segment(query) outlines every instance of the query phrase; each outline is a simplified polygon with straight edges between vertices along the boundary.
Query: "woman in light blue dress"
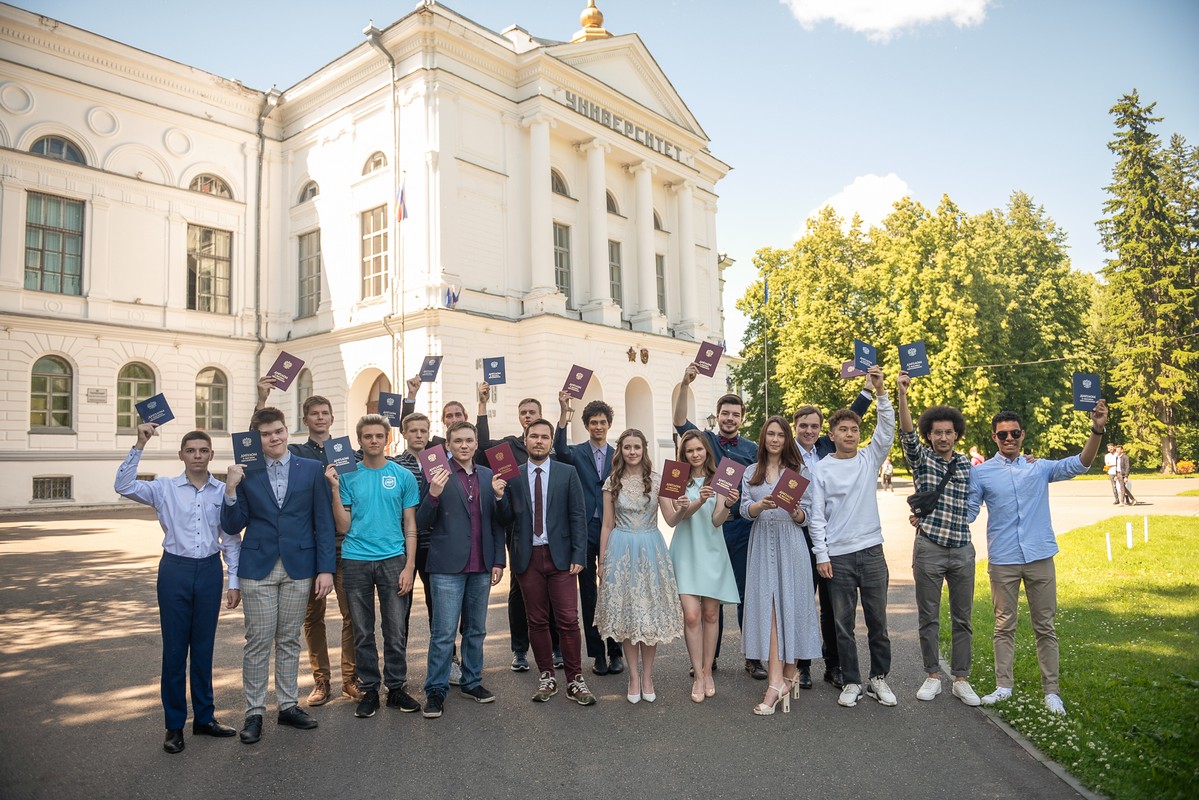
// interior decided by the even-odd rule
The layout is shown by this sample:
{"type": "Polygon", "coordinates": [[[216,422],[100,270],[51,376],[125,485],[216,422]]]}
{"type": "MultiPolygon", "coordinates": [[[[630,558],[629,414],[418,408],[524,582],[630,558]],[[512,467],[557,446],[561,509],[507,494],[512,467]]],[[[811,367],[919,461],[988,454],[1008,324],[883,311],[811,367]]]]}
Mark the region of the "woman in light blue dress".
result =
{"type": "Polygon", "coordinates": [[[653,473],[646,458],[647,442],[641,431],[630,429],[621,434],[617,441],[610,474],[603,487],[603,517],[599,550],[600,581],[595,621],[601,635],[622,641],[629,675],[627,697],[630,703],[656,700],[653,682],[653,666],[657,645],[680,637],[683,626],[673,565],[665,541],[657,526],[658,510],[670,501],[658,497],[659,476],[653,473]]]}
{"type": "Polygon", "coordinates": [[[716,469],[716,460],[706,437],[696,429],[683,434],[679,444],[678,460],[689,464],[691,471],[686,497],[670,501],[663,515],[667,524],[675,528],[670,547],[684,620],[684,635],[692,666],[693,682],[690,699],[697,703],[716,694],[711,668],[719,634],[718,618],[721,603],[738,603],[740,598],[721,526],[740,495],[735,489],[727,499],[717,494],[710,483],[716,469]]]}

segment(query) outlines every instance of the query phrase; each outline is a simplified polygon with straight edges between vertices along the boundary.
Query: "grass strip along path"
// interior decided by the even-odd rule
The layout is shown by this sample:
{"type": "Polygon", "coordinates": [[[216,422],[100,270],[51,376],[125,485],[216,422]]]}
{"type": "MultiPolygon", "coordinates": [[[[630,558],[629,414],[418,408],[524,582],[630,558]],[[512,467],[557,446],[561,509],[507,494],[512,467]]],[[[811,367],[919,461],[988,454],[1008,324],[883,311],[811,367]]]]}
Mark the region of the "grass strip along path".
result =
{"type": "MultiPolygon", "coordinates": [[[[1150,542],[1144,542],[1142,516],[1120,516],[1064,533],[1058,539],[1061,551],[1056,558],[1058,608],[1056,620],[1061,656],[1062,695],[1069,714],[1059,718],[1044,708],[1034,638],[1022,592],[1015,655],[1015,684],[1013,698],[990,708],[1089,788],[1116,800],[1195,798],[1199,788],[1199,517],[1150,516],[1150,542]],[[1133,550],[1126,549],[1126,525],[1133,522],[1133,550]],[[1108,561],[1104,533],[1111,533],[1113,561],[1108,561]]],[[[972,683],[981,697],[995,686],[993,649],[994,613],[985,561],[978,564],[973,619],[974,638],[972,683]]],[[[941,651],[951,650],[947,599],[942,602],[941,651]]]]}

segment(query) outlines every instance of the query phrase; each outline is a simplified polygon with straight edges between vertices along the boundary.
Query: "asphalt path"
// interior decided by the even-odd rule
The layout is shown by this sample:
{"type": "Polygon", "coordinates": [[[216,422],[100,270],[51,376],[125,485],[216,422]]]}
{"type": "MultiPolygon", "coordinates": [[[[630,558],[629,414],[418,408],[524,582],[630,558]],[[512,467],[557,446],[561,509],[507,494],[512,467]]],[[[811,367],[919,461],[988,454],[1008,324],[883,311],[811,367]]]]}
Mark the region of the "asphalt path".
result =
{"type": "MultiPolygon", "coordinates": [[[[530,702],[535,676],[511,673],[505,604],[507,579],[491,593],[484,681],[499,701],[482,707],[453,692],[439,721],[383,708],[374,719],[354,719],[352,702],[342,697],[312,711],[321,726],[310,732],[278,727],[268,710],[262,741],[254,746],[186,734],[186,751],[174,757],[163,752],[155,578],[162,534],[155,521],[137,508],[62,516],[14,516],[0,523],[0,798],[382,797],[617,797],[621,795],[702,798],[804,795],[826,798],[1055,798],[1079,795],[1008,736],[981,711],[965,707],[946,691],[931,704],[914,700],[922,678],[910,575],[910,536],[902,481],[894,495],[879,495],[892,579],[888,612],[894,662],[889,680],[900,700],[894,709],[864,698],[854,709],[839,708],[834,687],[818,681],[787,713],[761,719],[749,713],[766,686],[743,673],[732,610],[716,680],[719,694],[699,705],[689,702],[688,660],[681,640],[661,647],[656,672],[657,703],[627,704],[624,676],[587,677],[601,702],[583,709],[560,695],[544,706],[530,702]]],[[[241,727],[242,611],[223,609],[217,635],[215,684],[218,719],[241,727]]],[[[1111,505],[1107,482],[1074,482],[1053,487],[1053,514],[1060,531],[1126,511],[1111,505]]],[[[1134,513],[1199,513],[1199,499],[1172,497],[1195,481],[1141,481],[1137,496],[1149,502],[1134,513]]],[[[428,628],[418,587],[409,647],[410,687],[417,696],[424,677],[428,628]]],[[[328,616],[332,663],[338,664],[335,602],[328,616]]],[[[981,694],[991,688],[991,675],[975,675],[974,684],[981,694]]],[[[301,655],[302,698],[312,686],[301,655]]],[[[866,662],[865,629],[859,619],[859,646],[866,662]]]]}

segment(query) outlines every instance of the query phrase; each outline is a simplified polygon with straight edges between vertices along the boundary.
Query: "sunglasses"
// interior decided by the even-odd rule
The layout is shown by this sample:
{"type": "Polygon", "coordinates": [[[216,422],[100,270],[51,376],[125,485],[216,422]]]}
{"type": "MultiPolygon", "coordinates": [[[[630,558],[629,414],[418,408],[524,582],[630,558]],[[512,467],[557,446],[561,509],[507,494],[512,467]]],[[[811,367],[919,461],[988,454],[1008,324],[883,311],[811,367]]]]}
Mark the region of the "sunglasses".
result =
{"type": "Polygon", "coordinates": [[[1001,441],[1006,441],[1009,437],[1013,439],[1017,439],[1021,438],[1024,432],[1021,430],[1009,431],[1005,430],[1003,431],[998,431],[994,432],[995,437],[1001,441]]]}

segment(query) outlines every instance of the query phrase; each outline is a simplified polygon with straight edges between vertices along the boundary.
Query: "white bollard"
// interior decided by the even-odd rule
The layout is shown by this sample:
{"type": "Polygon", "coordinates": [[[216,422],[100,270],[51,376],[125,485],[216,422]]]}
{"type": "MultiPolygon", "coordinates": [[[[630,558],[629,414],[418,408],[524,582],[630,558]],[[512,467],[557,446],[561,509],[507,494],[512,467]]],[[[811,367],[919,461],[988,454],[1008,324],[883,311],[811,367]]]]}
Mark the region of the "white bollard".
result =
{"type": "Polygon", "coordinates": [[[1110,532],[1106,533],[1105,532],[1107,555],[1108,560],[1110,563],[1113,559],[1112,552],[1111,536],[1110,532]]]}
{"type": "Polygon", "coordinates": [[[1149,543],[1149,520],[1148,516],[1144,516],[1144,542],[1149,543]]]}
{"type": "Polygon", "coordinates": [[[1126,525],[1126,532],[1127,548],[1132,550],[1133,546],[1133,530],[1132,523],[1128,522],[1126,525]]]}

